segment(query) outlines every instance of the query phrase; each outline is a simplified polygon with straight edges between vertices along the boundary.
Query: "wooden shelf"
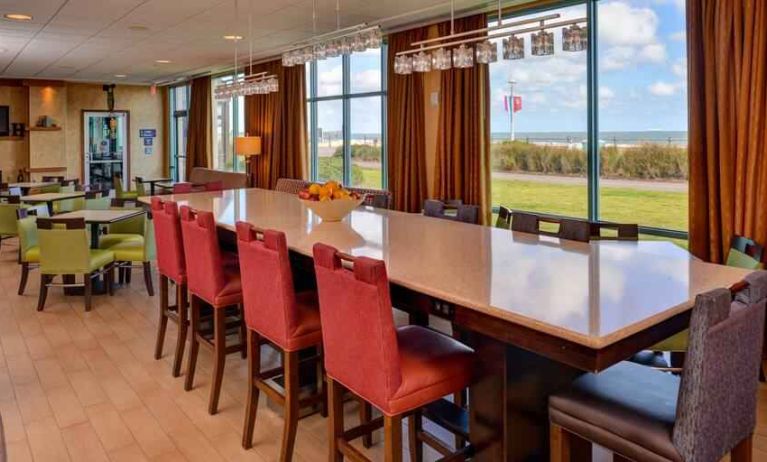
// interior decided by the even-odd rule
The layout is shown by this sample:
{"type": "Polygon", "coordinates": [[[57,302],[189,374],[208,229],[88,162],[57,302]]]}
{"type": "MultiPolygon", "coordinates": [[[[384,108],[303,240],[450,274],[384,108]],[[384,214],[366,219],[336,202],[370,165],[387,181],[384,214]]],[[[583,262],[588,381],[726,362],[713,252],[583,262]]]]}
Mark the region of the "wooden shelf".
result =
{"type": "Polygon", "coordinates": [[[62,130],[62,127],[29,127],[28,130],[31,131],[58,131],[62,130]]]}
{"type": "Polygon", "coordinates": [[[24,140],[24,137],[22,136],[0,136],[0,141],[20,141],[24,140]]]}

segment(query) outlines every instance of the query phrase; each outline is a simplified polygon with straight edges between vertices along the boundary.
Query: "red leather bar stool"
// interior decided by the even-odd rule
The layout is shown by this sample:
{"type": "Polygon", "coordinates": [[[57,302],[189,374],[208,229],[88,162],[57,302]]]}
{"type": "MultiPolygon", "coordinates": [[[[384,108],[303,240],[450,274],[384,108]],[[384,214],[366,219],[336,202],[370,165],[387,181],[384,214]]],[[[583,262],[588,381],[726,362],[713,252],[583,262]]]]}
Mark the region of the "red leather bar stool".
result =
{"type": "Polygon", "coordinates": [[[183,205],[180,209],[183,247],[187,261],[194,263],[187,266],[187,282],[190,295],[190,313],[191,343],[184,390],[192,390],[194,377],[200,343],[214,352],[214,364],[208,411],[211,415],[217,412],[226,354],[237,352],[244,354],[244,326],[241,309],[242,295],[240,274],[235,255],[226,256],[219,246],[215,221],[212,213],[197,211],[183,205]],[[204,303],[211,305],[213,314],[213,331],[211,335],[201,329],[201,312],[204,303]],[[226,346],[227,330],[236,329],[240,337],[239,342],[226,346]]]}
{"type": "Polygon", "coordinates": [[[420,428],[421,409],[467,387],[472,379],[475,356],[473,350],[454,339],[424,327],[413,325],[395,328],[386,269],[383,261],[342,254],[332,247],[319,243],[313,249],[320,304],[324,357],[328,386],[329,412],[329,461],[341,461],[344,456],[354,460],[367,460],[349,441],[383,424],[385,439],[385,461],[390,462],[402,461],[402,418],[408,416],[409,422],[411,461],[420,461],[422,457],[422,443],[430,444],[451,460],[461,460],[472,452],[470,445],[452,454],[444,454],[445,445],[435,444],[434,437],[420,428]],[[341,391],[345,388],[369,402],[383,413],[383,417],[349,430],[344,429],[341,391]]]}
{"type": "MultiPolygon", "coordinates": [[[[243,221],[236,224],[237,232],[245,318],[248,356],[248,396],[242,443],[245,449],[251,448],[260,390],[284,408],[284,426],[280,461],[290,461],[292,457],[300,408],[321,403],[326,407],[326,393],[321,366],[318,373],[321,384],[318,393],[299,399],[299,353],[306,350],[320,350],[322,340],[319,309],[316,291],[295,292],[285,233],[272,230],[260,230],[243,221]],[[260,352],[263,339],[282,354],[282,366],[268,371],[261,371],[260,352]],[[284,379],[284,394],[271,386],[267,380],[282,373],[284,379]]],[[[313,360],[321,365],[321,356],[310,356],[304,361],[313,360]]]]}
{"type": "Polygon", "coordinates": [[[161,359],[167,326],[169,318],[178,325],[178,333],[172,371],[174,378],[179,376],[187,338],[188,324],[188,305],[186,268],[179,213],[177,203],[170,201],[164,201],[155,195],[151,201],[156,244],[156,253],[160,284],[160,318],[154,355],[155,359],[161,359]],[[174,283],[176,290],[176,305],[170,305],[169,298],[169,280],[174,283]]]}

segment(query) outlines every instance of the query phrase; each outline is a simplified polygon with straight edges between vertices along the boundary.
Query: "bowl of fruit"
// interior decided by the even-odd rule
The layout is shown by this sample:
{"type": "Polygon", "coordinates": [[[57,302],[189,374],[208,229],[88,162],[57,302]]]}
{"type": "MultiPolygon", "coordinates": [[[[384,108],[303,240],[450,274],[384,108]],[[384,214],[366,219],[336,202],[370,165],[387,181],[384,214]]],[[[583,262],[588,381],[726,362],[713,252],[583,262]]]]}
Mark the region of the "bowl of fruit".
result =
{"type": "Polygon", "coordinates": [[[324,222],[335,222],[343,220],[350,212],[356,208],[364,201],[365,197],[355,192],[349,191],[337,182],[333,181],[329,181],[323,184],[314,183],[299,192],[298,196],[301,201],[315,213],[321,217],[324,222]]]}

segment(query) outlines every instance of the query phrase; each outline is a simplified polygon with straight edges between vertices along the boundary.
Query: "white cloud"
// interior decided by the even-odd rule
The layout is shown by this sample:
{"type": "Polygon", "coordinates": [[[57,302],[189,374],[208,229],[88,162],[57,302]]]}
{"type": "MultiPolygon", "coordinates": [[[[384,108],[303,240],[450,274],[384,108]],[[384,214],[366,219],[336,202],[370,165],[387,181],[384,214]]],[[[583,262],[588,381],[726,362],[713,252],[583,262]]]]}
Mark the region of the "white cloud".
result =
{"type": "Polygon", "coordinates": [[[326,70],[324,68],[318,72],[318,91],[321,96],[326,95],[334,95],[342,93],[342,65],[338,65],[326,70]]]}
{"type": "Polygon", "coordinates": [[[640,52],[639,57],[642,61],[657,63],[665,61],[666,57],[666,51],[665,44],[657,43],[644,46],[640,52]]]}
{"type": "Polygon", "coordinates": [[[657,81],[648,87],[648,91],[653,95],[658,96],[671,96],[675,94],[678,89],[678,85],[671,83],[661,81],[657,81]]]}
{"type": "Polygon", "coordinates": [[[371,92],[380,90],[381,80],[381,70],[373,69],[357,72],[351,75],[352,85],[352,89],[356,92],[371,92]]]}
{"type": "Polygon", "coordinates": [[[671,68],[673,73],[677,76],[681,78],[686,78],[687,72],[687,61],[686,57],[680,57],[677,61],[673,63],[671,68]]]}
{"type": "Polygon", "coordinates": [[[676,41],[685,41],[687,37],[686,31],[685,30],[681,30],[670,34],[670,36],[669,36],[671,40],[676,41]]]}
{"type": "Polygon", "coordinates": [[[603,4],[599,11],[599,31],[600,41],[608,46],[628,46],[649,45],[657,42],[656,34],[659,20],[655,12],[650,8],[638,8],[620,1],[603,4]]]}

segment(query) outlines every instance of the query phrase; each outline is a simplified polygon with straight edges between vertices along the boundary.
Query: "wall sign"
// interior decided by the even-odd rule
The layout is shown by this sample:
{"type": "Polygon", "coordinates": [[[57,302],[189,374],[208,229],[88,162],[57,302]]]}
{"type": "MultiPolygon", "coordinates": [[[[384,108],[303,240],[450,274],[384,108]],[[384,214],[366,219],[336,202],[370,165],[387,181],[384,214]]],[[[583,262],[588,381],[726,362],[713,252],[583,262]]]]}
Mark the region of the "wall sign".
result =
{"type": "Polygon", "coordinates": [[[156,129],[151,129],[145,128],[147,129],[139,129],[139,135],[143,140],[144,150],[144,154],[148,156],[153,154],[153,141],[156,136],[156,129]]]}

